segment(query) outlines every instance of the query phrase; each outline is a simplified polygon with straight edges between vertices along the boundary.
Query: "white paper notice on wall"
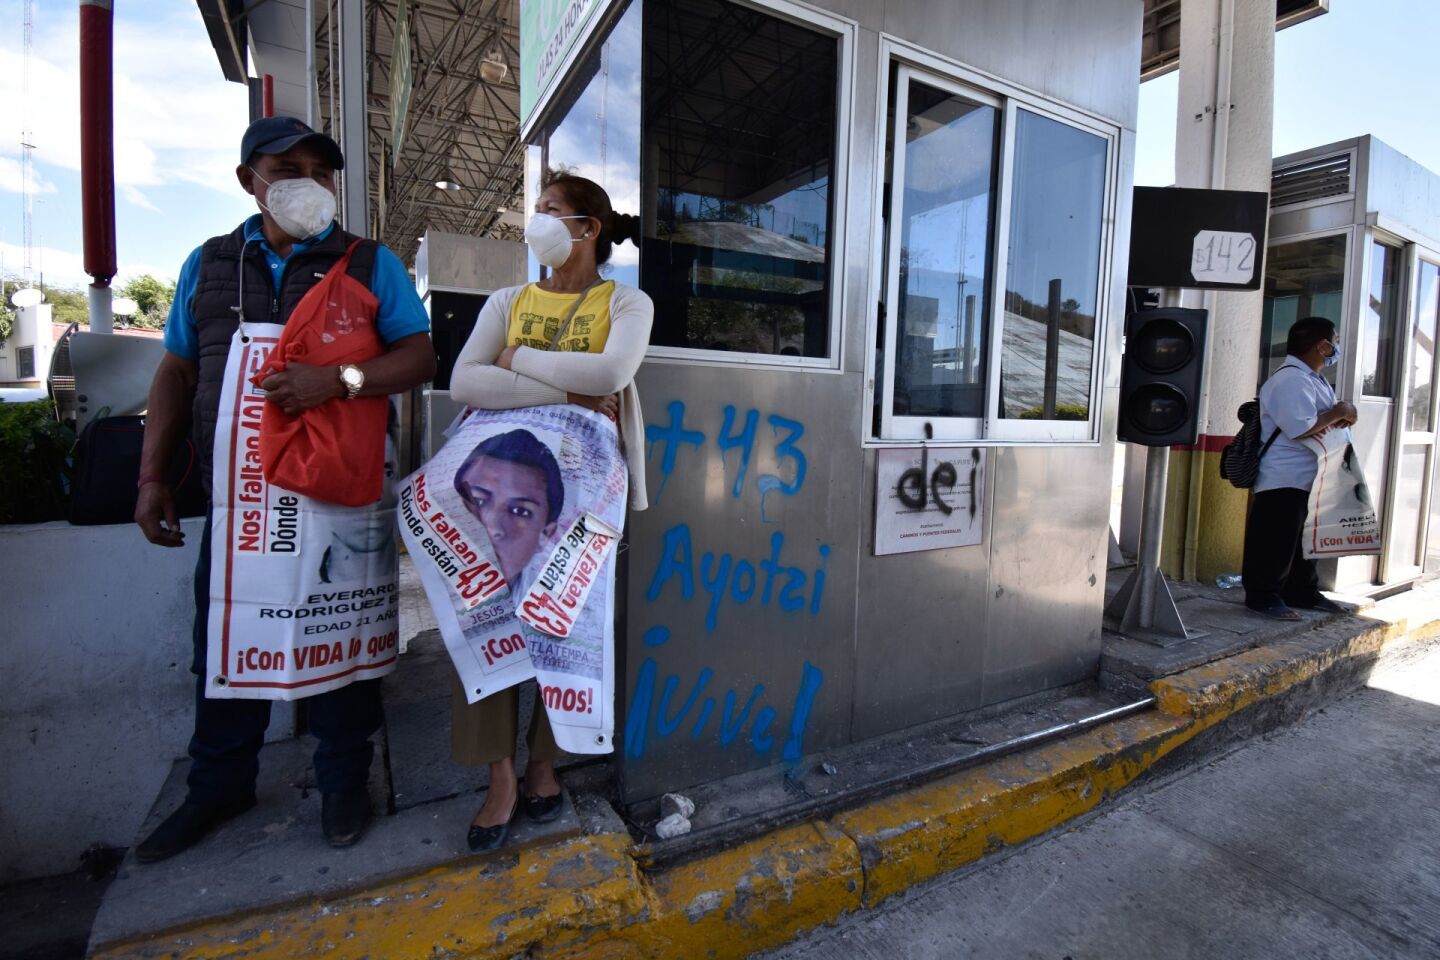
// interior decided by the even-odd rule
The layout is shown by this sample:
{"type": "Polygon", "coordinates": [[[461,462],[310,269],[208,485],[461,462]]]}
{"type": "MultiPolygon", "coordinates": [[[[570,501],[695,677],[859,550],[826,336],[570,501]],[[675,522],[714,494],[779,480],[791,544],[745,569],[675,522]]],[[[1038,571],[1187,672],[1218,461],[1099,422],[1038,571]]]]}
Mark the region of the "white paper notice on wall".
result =
{"type": "Polygon", "coordinates": [[[877,454],[874,555],[884,555],[974,545],[983,542],[985,450],[981,448],[918,448],[881,449],[877,454]]]}
{"type": "Polygon", "coordinates": [[[1192,247],[1191,274],[1197,282],[1247,284],[1253,279],[1258,264],[1260,251],[1255,236],[1249,233],[1203,230],[1196,233],[1192,247]]]}

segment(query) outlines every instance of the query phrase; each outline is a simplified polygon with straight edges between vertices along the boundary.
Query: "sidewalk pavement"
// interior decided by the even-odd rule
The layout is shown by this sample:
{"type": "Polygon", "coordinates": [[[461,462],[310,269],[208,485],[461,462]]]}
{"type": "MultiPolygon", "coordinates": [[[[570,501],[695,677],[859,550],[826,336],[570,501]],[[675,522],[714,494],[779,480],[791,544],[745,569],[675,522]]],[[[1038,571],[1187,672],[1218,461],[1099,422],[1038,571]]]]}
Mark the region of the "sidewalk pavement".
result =
{"type": "Polygon", "coordinates": [[[949,960],[1028,957],[1079,960],[1151,960],[1158,957],[1223,957],[1232,960],[1309,960],[1313,958],[1432,958],[1440,955],[1440,810],[1433,801],[1440,769],[1440,645],[1412,645],[1411,656],[1373,674],[1367,689],[1321,709],[1296,726],[1243,746],[1223,758],[1131,795],[1110,811],[1013,853],[939,879],[877,911],[862,913],[768,956],[766,960],[891,960],[949,960]]]}
{"type": "MultiPolygon", "coordinates": [[[[307,828],[296,830],[296,800],[265,806],[271,821],[234,825],[236,844],[216,838],[162,867],[123,866],[98,916],[89,946],[96,957],[238,958],[365,957],[401,960],[435,957],[626,958],[741,958],[886,902],[927,881],[1045,834],[1096,809],[1140,778],[1169,774],[1234,742],[1283,724],[1364,683],[1374,668],[1440,631],[1438,588],[1426,586],[1351,616],[1281,624],[1245,616],[1232,592],[1189,588],[1179,600],[1187,621],[1209,622],[1208,639],[1185,648],[1143,648],[1109,636],[1101,678],[1155,697],[1149,708],[1077,733],[863,800],[821,796],[792,822],[754,820],[749,836],[738,831],[717,845],[674,852],[618,817],[605,798],[604,768],[577,768],[565,777],[575,813],[564,829],[482,858],[468,855],[436,837],[476,802],[473,781],[455,789],[429,779],[427,800],[414,770],[389,769],[397,814],[379,819],[365,841],[332,866],[307,828]],[[283,857],[262,840],[269,833],[291,844],[283,857]],[[283,865],[273,881],[255,872],[276,861],[283,865]]],[[[425,730],[435,739],[434,704],[414,699],[392,709],[390,741],[425,730]]],[[[426,685],[409,681],[396,692],[404,702],[426,685]]],[[[758,774],[784,786],[783,770],[758,774]]]]}

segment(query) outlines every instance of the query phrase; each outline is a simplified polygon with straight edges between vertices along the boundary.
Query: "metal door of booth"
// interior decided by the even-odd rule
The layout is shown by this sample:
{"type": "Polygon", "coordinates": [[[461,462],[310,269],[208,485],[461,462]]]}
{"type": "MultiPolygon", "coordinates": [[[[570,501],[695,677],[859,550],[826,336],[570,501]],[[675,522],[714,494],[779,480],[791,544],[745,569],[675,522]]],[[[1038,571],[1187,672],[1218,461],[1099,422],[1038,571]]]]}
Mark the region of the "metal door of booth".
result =
{"type": "Polygon", "coordinates": [[[1394,481],[1388,485],[1380,579],[1386,584],[1411,579],[1425,571],[1437,436],[1437,396],[1434,388],[1438,362],[1436,347],[1437,321],[1440,317],[1440,254],[1412,243],[1405,247],[1406,284],[1405,315],[1398,342],[1389,472],[1394,481]]]}

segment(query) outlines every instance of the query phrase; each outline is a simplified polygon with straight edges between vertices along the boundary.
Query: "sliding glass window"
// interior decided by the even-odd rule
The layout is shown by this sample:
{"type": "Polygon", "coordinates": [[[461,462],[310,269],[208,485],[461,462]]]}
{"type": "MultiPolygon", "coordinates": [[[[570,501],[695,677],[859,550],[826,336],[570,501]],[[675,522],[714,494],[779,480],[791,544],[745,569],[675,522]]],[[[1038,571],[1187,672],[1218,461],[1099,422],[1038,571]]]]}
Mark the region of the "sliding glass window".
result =
{"type": "Polygon", "coordinates": [[[1095,434],[1096,343],[1103,326],[1102,264],[1112,138],[1098,131],[915,66],[899,63],[892,68],[884,235],[886,283],[877,347],[874,433],[880,439],[943,439],[1090,440],[1095,434]]]}

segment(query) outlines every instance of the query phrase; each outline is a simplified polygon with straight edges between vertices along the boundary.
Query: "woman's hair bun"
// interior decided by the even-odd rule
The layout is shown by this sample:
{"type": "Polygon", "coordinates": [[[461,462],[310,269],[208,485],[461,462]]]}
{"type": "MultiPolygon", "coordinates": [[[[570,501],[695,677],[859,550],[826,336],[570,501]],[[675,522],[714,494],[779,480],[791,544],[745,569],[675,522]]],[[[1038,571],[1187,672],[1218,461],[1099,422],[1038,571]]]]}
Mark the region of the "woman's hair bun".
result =
{"type": "Polygon", "coordinates": [[[609,226],[612,241],[616,243],[629,241],[638,247],[641,239],[641,218],[635,215],[612,211],[609,226]]]}

